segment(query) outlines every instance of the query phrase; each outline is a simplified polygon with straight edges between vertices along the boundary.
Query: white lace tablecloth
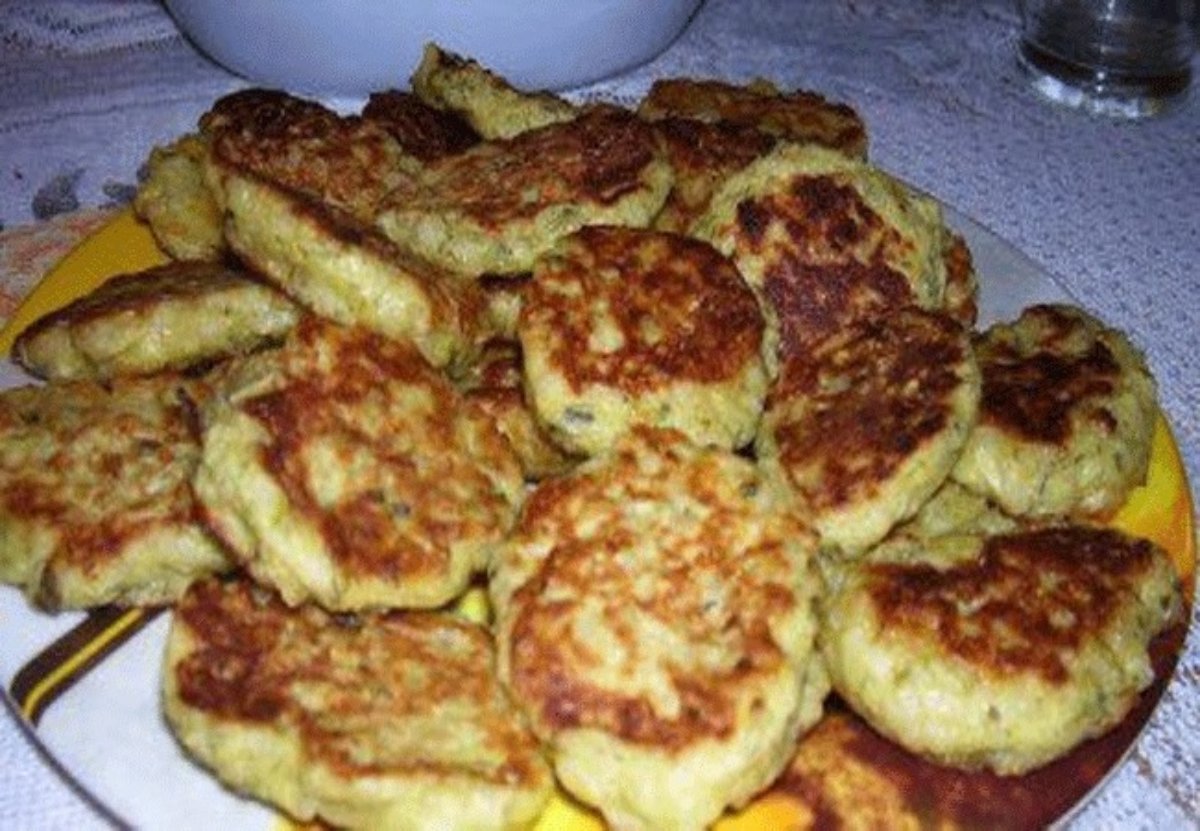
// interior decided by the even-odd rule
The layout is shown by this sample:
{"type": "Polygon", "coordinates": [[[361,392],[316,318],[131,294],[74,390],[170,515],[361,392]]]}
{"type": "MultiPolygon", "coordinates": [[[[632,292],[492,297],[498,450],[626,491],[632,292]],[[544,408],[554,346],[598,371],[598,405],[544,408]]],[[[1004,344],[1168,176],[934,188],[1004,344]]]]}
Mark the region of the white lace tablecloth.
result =
{"type": "MultiPolygon", "coordinates": [[[[1046,105],[1028,89],[1014,61],[1015,0],[898,3],[891,0],[708,0],[679,40],[653,63],[575,93],[631,100],[662,75],[717,76],[740,81],[764,75],[787,87],[811,88],[853,105],[867,120],[873,161],[977,219],[1042,263],[1080,303],[1129,333],[1149,357],[1193,483],[1200,476],[1200,96],[1164,119],[1114,124],[1046,105]]],[[[129,199],[149,149],[190,129],[215,97],[245,83],[208,62],[182,38],[158,3],[147,0],[2,0],[0,12],[0,230],[129,199]]],[[[1078,828],[1200,828],[1200,650],[1194,636],[1159,711],[1128,762],[1077,818],[1078,828]]],[[[0,828],[85,828],[105,823],[57,774],[10,716],[0,716],[0,828]]]]}

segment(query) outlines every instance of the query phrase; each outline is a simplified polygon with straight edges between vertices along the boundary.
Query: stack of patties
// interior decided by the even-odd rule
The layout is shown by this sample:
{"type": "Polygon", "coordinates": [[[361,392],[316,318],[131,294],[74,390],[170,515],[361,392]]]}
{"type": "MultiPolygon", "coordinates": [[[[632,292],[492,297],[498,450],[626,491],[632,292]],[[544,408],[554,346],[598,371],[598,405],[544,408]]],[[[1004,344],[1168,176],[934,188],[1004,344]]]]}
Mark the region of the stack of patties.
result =
{"type": "Polygon", "coordinates": [[[4,495],[0,509],[0,579],[22,586],[35,603],[49,609],[120,605],[160,605],[176,600],[192,580],[229,569],[228,556],[196,516],[190,482],[201,457],[194,416],[212,391],[199,368],[282,338],[300,316],[293,302],[238,270],[204,262],[179,262],[116,279],[26,328],[14,342],[13,359],[47,383],[7,390],[0,394],[0,472],[4,495]]]}
{"type": "Polygon", "coordinates": [[[984,333],[974,333],[976,284],[969,251],[932,201],[867,163],[863,123],[850,108],[766,83],[657,82],[636,110],[519,91],[477,63],[430,46],[407,91],[380,92],[351,117],[284,93],[249,89],[217,101],[193,133],[153,153],[135,206],[176,264],[120,279],[25,331],[13,356],[49,384],[0,395],[0,574],[47,607],[176,602],[162,680],[166,718],[185,749],[226,784],[298,817],[352,827],[507,829],[533,824],[557,783],[618,829],[701,829],[758,795],[790,763],[831,688],[886,737],[938,763],[1021,773],[1116,723],[1148,680],[1147,642],[1178,616],[1179,592],[1167,557],[1151,544],[1081,524],[1111,512],[1144,477],[1155,413],[1154,384],[1133,346],[1077,309],[1047,306],[984,333]],[[463,614],[470,597],[489,597],[493,613],[463,614]]]}
{"type": "Polygon", "coordinates": [[[1119,722],[1152,678],[1149,642],[1179,618],[1179,585],[1168,556],[1154,545],[1086,524],[1107,518],[1145,478],[1156,411],[1154,385],[1140,356],[1124,337],[1071,306],[1034,307],[1015,322],[975,334],[975,276],[963,241],[946,227],[937,204],[853,156],[809,143],[784,142],[719,181],[690,231],[730,257],[757,295],[769,328],[767,354],[774,377],[754,447],[760,465],[817,533],[831,595],[823,601],[821,641],[836,692],[874,727],[904,747],[940,763],[1012,774],[1044,764],[1119,722]]]}
{"type": "Polygon", "coordinates": [[[863,554],[825,562],[830,591],[823,602],[822,649],[837,693],[878,731],[910,751],[942,764],[1015,776],[1043,765],[1120,723],[1154,677],[1149,651],[1152,640],[1181,619],[1182,597],[1177,573],[1167,553],[1153,543],[1093,524],[1121,505],[1145,476],[1156,411],[1154,386],[1143,361],[1126,339],[1076,308],[1043,305],[975,336],[981,391],[979,412],[944,483],[913,517],[863,554]]]}
{"type": "Polygon", "coordinates": [[[956,236],[945,227],[938,204],[860,160],[815,144],[784,143],[723,181],[692,231],[730,256],[755,291],[769,326],[767,356],[775,377],[755,446],[761,463],[793,493],[828,549],[852,556],[880,541],[894,525],[913,515],[950,473],[975,421],[981,386],[968,330],[972,318],[974,277],[956,236]]]}

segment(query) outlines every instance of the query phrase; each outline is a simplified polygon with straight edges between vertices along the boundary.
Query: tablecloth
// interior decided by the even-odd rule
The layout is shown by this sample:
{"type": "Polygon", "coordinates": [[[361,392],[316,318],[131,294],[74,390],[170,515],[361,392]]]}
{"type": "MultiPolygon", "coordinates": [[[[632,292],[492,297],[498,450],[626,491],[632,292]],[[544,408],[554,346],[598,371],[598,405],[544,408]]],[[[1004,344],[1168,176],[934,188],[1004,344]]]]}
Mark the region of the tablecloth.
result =
{"type": "MultiPolygon", "coordinates": [[[[659,76],[682,75],[746,80],[763,75],[786,87],[812,88],[857,108],[869,127],[872,160],[991,228],[1043,264],[1081,304],[1128,333],[1148,357],[1192,481],[1200,474],[1200,380],[1196,333],[1200,318],[1200,105],[1196,95],[1166,117],[1135,123],[1105,121],[1047,104],[1030,90],[1014,60],[1015,1],[893,3],[888,0],[707,0],[678,40],[656,60],[619,76],[568,94],[633,101],[659,76]]],[[[149,149],[189,130],[215,97],[247,83],[212,64],[184,39],[162,7],[152,0],[2,0],[0,18],[0,317],[6,316],[66,244],[107,218],[105,211],[128,202],[149,149]]],[[[1072,822],[1085,828],[1200,828],[1200,650],[1193,636],[1160,709],[1126,764],[1072,822]]],[[[107,823],[43,758],[11,717],[0,718],[0,828],[101,828],[107,823]]]]}

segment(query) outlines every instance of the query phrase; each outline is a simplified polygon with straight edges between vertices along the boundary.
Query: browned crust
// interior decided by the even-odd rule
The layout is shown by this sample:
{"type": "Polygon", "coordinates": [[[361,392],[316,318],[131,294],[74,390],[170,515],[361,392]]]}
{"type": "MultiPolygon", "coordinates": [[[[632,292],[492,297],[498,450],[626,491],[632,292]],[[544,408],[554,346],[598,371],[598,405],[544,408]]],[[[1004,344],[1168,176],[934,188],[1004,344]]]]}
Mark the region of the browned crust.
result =
{"type": "Polygon", "coordinates": [[[491,487],[483,470],[463,459],[455,432],[462,404],[454,388],[409,345],[354,327],[341,327],[310,317],[302,321],[285,350],[297,359],[285,368],[286,382],[276,390],[244,401],[239,407],[264,426],[271,439],[260,451],[260,463],[282,487],[293,510],[307,517],[313,527],[319,529],[328,551],[343,573],[399,581],[445,572],[452,545],[461,538],[500,534],[501,529],[481,524],[480,516],[506,516],[509,510],[505,498],[491,487]],[[379,402],[380,384],[413,386],[432,399],[431,412],[420,425],[427,465],[419,465],[390,429],[368,429],[358,423],[359,412],[379,402]],[[311,489],[313,474],[307,467],[305,448],[316,436],[336,439],[342,448],[367,453],[377,461],[371,473],[355,482],[348,500],[325,506],[311,489]],[[476,499],[471,512],[455,510],[453,495],[439,484],[469,487],[476,499]],[[434,448],[444,448],[434,465],[434,448]]]}
{"type": "Polygon", "coordinates": [[[944,431],[953,416],[953,398],[964,382],[963,372],[970,359],[968,334],[956,323],[940,315],[910,307],[889,317],[858,321],[783,365],[780,379],[771,394],[767,418],[773,430],[783,468],[820,466],[813,486],[793,481],[809,505],[817,509],[836,508],[872,494],[923,446],[944,431]],[[802,418],[788,418],[788,403],[794,398],[805,402],[802,418]]]}
{"type": "Polygon", "coordinates": [[[508,440],[519,460],[526,479],[537,480],[570,470],[579,461],[554,444],[539,425],[525,398],[524,387],[523,356],[519,341],[497,338],[486,342],[479,358],[460,382],[465,398],[491,417],[500,431],[508,440]]]}
{"type": "Polygon", "coordinates": [[[362,112],[363,120],[380,125],[391,134],[405,151],[424,162],[431,162],[444,157],[458,154],[477,144],[482,138],[459,114],[434,108],[412,93],[395,90],[388,90],[371,94],[362,112]]]}
{"type": "Polygon", "coordinates": [[[1130,537],[1111,529],[1075,526],[1027,531],[988,538],[978,556],[964,563],[941,569],[928,564],[875,563],[865,566],[871,600],[884,632],[936,640],[943,652],[970,664],[979,672],[1001,677],[1030,673],[1051,684],[1063,685],[1069,682],[1071,656],[1103,633],[1136,598],[1137,585],[1164,555],[1150,541],[1130,537]]]}
{"type": "Polygon", "coordinates": [[[731,261],[704,242],[671,234],[606,226],[590,226],[569,237],[556,254],[539,262],[522,307],[520,331],[549,336],[549,362],[576,392],[594,383],[615,387],[634,395],[677,382],[713,383],[733,379],[760,355],[764,324],[756,299],[731,261]],[[597,324],[589,309],[602,300],[624,341],[620,347],[599,352],[586,348],[597,324]],[[564,287],[572,287],[571,297],[563,296],[564,287]]]}
{"type": "Polygon", "coordinates": [[[737,207],[736,230],[740,247],[767,259],[762,288],[778,317],[781,329],[779,351],[781,361],[805,349],[806,345],[836,331],[854,319],[915,303],[916,298],[907,278],[885,262],[884,252],[906,245],[900,234],[875,213],[853,187],[826,176],[796,175],[775,193],[742,201],[737,207]],[[774,235],[768,241],[768,228],[779,225],[788,243],[782,246],[774,235]]]}
{"type": "Polygon", "coordinates": [[[37,602],[50,609],[61,606],[56,574],[72,570],[86,576],[97,575],[119,562],[131,544],[164,527],[185,527],[196,522],[196,508],[186,479],[179,480],[171,490],[147,495],[143,503],[124,505],[124,510],[93,517],[81,512],[80,493],[62,487],[62,483],[90,476],[103,487],[118,487],[139,471],[179,465],[181,456],[199,455],[184,399],[187,382],[174,376],[159,376],[149,379],[118,379],[102,384],[89,381],[65,382],[56,388],[69,395],[74,412],[65,420],[42,410],[46,405],[37,390],[29,389],[31,395],[7,396],[0,407],[0,430],[45,429],[58,447],[41,460],[38,467],[19,473],[10,470],[0,501],[5,514],[54,528],[59,537],[42,573],[41,583],[36,593],[37,602]],[[80,471],[80,454],[71,452],[75,441],[93,440],[99,425],[110,438],[103,453],[87,460],[88,471],[80,471]],[[154,407],[138,413],[134,402],[147,402],[149,396],[158,399],[154,407]]]}
{"type": "Polygon", "coordinates": [[[349,212],[362,219],[369,219],[384,196],[396,185],[411,176],[399,144],[381,125],[356,116],[343,117],[317,103],[272,90],[248,89],[220,98],[200,120],[201,130],[210,137],[212,155],[219,163],[241,168],[349,212]]]}
{"type": "Polygon", "coordinates": [[[647,118],[678,116],[755,128],[769,134],[792,141],[817,143],[857,158],[865,158],[867,150],[866,129],[859,115],[848,105],[831,102],[819,94],[801,90],[783,93],[763,82],[741,86],[718,80],[661,79],[654,82],[638,111],[647,118]]]}
{"type": "Polygon", "coordinates": [[[28,342],[47,330],[59,326],[72,326],[107,317],[128,314],[136,316],[159,305],[165,300],[184,300],[206,296],[217,290],[257,281],[253,274],[220,263],[204,261],[173,261],[139,272],[114,276],[90,293],[41,317],[19,334],[14,343],[13,358],[22,361],[28,342]]]}
{"type": "MultiPolygon", "coordinates": [[[[638,543],[618,517],[628,503],[662,498],[628,443],[619,448],[601,473],[554,478],[542,483],[527,500],[517,534],[537,528],[553,531],[553,546],[533,576],[518,589],[511,602],[517,611],[511,626],[510,684],[519,700],[538,714],[534,721],[555,732],[579,728],[600,730],[625,741],[674,753],[706,738],[722,740],[737,729],[737,695],[757,677],[770,677],[786,658],[771,632],[770,621],[788,613],[798,601],[770,564],[786,558],[780,538],[761,539],[750,545],[740,538],[746,519],[715,496],[717,474],[707,462],[688,461],[680,456],[680,434],[638,427],[632,432],[661,451],[668,470],[685,465],[688,494],[710,510],[688,535],[688,551],[663,552],[652,596],[637,596],[617,552],[637,551],[638,543]],[[577,635],[571,622],[579,597],[601,605],[600,614],[614,627],[624,655],[634,660],[648,645],[639,643],[634,633],[620,623],[622,610],[631,606],[692,643],[736,642],[740,658],[729,668],[667,668],[681,710],[674,717],[661,714],[641,695],[598,686],[579,674],[602,661],[593,644],[577,635]],[[599,524],[601,532],[582,539],[570,523],[582,506],[607,505],[614,515],[599,524]],[[696,575],[729,582],[729,613],[715,614],[706,606],[706,595],[696,575]],[[740,551],[736,563],[729,552],[740,551]]],[[[795,535],[806,534],[797,524],[795,535]]]]}
{"type": "Polygon", "coordinates": [[[498,228],[515,220],[535,217],[550,205],[567,204],[608,206],[646,187],[644,175],[647,168],[658,156],[659,148],[652,128],[632,114],[613,106],[594,106],[575,119],[523,133],[511,139],[488,142],[431,165],[430,175],[423,183],[398,187],[387,201],[401,210],[432,199],[439,205],[446,203],[484,228],[498,228]]]}
{"type": "Polygon", "coordinates": [[[1036,306],[1026,310],[1021,317],[1039,322],[1042,335],[1034,348],[1021,348],[1009,342],[983,336],[978,351],[983,380],[981,418],[984,423],[1027,441],[1062,446],[1070,441],[1078,417],[1083,413],[1094,428],[1111,434],[1117,427],[1116,418],[1102,402],[1114,393],[1120,380],[1122,369],[1109,347],[1100,339],[1093,340],[1085,351],[1066,346],[1066,341],[1078,337],[1082,327],[1080,319],[1052,306],[1036,306]]]}
{"type": "Polygon", "coordinates": [[[676,181],[660,214],[654,222],[659,229],[684,233],[705,211],[717,186],[728,176],[740,170],[775,146],[778,138],[753,127],[723,122],[711,123],[692,118],[668,116],[654,122],[654,126],[661,138],[676,181]]]}
{"type": "Polygon", "coordinates": [[[413,773],[451,775],[463,773],[427,760],[389,760],[385,765],[356,753],[356,735],[340,731],[354,723],[365,737],[406,717],[429,712],[448,699],[468,702],[491,717],[483,724],[487,749],[499,753],[505,761],[491,769],[479,764],[472,775],[494,784],[539,786],[543,779],[534,738],[519,727],[516,718],[507,716],[497,681],[490,672],[494,662],[492,643],[483,629],[444,614],[413,612],[363,616],[332,616],[314,607],[289,609],[276,597],[245,583],[210,580],[195,584],[176,607],[176,625],[184,627],[194,644],[173,670],[183,704],[223,721],[270,725],[298,730],[306,758],[320,762],[344,777],[413,773]],[[296,701],[303,688],[321,687],[331,695],[317,711],[296,701]],[[418,690],[403,669],[414,662],[425,668],[418,690]],[[455,638],[456,650],[440,647],[446,637],[455,638]]]}

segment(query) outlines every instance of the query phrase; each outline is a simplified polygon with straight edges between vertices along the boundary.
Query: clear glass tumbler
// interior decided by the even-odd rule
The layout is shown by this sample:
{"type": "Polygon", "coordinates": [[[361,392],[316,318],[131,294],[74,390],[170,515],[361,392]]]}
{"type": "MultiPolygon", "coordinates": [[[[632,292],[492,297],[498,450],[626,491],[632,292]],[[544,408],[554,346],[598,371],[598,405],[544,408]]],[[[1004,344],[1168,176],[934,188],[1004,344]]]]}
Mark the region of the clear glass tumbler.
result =
{"type": "Polygon", "coordinates": [[[1121,118],[1137,118],[1159,114],[1180,103],[1189,92],[1196,41],[1195,19],[1198,0],[1019,0],[1022,29],[1018,55],[1037,89],[1052,100],[1096,114],[1121,118]]]}

